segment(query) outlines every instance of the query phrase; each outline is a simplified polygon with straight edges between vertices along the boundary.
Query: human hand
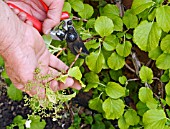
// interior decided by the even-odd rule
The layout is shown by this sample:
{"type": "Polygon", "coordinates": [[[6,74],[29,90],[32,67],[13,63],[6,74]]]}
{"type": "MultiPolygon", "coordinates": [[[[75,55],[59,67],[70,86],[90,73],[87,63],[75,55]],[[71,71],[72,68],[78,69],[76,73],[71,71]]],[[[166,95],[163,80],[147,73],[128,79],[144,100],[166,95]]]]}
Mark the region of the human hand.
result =
{"type": "MultiPolygon", "coordinates": [[[[26,12],[42,22],[42,30],[44,34],[48,34],[52,28],[58,24],[59,24],[62,11],[63,3],[64,5],[64,0],[43,0],[43,2],[47,5],[49,9],[47,13],[39,0],[6,0],[6,2],[11,3],[12,3],[26,12]]],[[[30,21],[25,21],[26,19],[26,14],[22,12],[21,12],[17,9],[13,9],[13,10],[18,16],[21,20],[31,25],[33,23],[30,21]]]]}
{"type": "MultiPolygon", "coordinates": [[[[45,89],[41,87],[35,87],[29,91],[25,90],[25,85],[26,83],[27,85],[28,81],[34,81],[34,72],[36,68],[40,68],[41,70],[41,74],[45,75],[51,73],[56,76],[58,76],[60,70],[61,71],[65,71],[69,68],[64,63],[53,55],[49,53],[41,36],[34,28],[27,24],[18,19],[18,18],[8,7],[7,13],[4,12],[4,15],[6,14],[10,16],[4,16],[3,20],[1,23],[0,28],[4,31],[1,31],[0,36],[0,54],[4,58],[6,70],[9,77],[13,83],[17,88],[26,92],[31,95],[37,94],[37,90],[39,91],[37,95],[41,98],[45,98],[45,89]],[[5,27],[4,29],[2,28],[5,27]]],[[[75,89],[80,89],[81,87],[78,81],[72,79],[72,78],[68,77],[65,83],[57,82],[59,81],[53,80],[50,82],[50,86],[53,91],[64,89],[68,87],[77,88],[75,89]]],[[[3,9],[3,5],[0,6],[0,11],[2,7],[3,9]]]]}

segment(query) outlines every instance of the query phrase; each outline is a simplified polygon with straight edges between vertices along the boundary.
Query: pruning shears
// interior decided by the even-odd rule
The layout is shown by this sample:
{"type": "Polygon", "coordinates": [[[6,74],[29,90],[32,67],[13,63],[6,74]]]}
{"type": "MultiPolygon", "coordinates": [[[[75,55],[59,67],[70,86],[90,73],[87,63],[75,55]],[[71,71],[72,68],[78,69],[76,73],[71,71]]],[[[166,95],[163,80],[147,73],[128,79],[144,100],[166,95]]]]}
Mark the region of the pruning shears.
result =
{"type": "MultiPolygon", "coordinates": [[[[62,12],[62,14],[60,20],[60,24],[56,26],[50,31],[50,35],[52,38],[52,39],[61,41],[65,40],[67,43],[68,47],[73,54],[75,55],[80,54],[79,57],[81,58],[85,58],[85,56],[89,54],[89,52],[86,48],[81,38],[74,27],[69,15],[68,12],[62,12]]],[[[15,5],[9,2],[7,3],[10,8],[14,8],[19,10],[20,12],[24,12],[26,15],[26,20],[28,20],[32,22],[33,23],[33,27],[37,29],[41,34],[42,32],[42,22],[41,22],[37,19],[26,12],[15,5]]],[[[39,0],[44,8],[46,12],[48,12],[48,8],[46,4],[41,0],[39,0]]]]}

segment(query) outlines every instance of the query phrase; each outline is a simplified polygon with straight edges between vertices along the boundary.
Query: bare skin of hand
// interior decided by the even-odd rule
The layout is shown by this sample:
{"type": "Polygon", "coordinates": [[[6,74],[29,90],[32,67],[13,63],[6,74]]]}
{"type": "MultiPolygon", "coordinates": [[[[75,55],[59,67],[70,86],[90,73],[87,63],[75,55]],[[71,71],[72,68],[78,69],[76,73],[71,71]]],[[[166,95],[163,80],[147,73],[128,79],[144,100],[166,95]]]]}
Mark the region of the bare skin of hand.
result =
{"type": "MultiPolygon", "coordinates": [[[[11,3],[15,5],[34,17],[42,22],[43,22],[42,27],[43,32],[44,34],[48,34],[53,27],[58,24],[59,24],[62,11],[63,3],[64,5],[64,0],[43,0],[43,1],[47,6],[49,10],[47,13],[39,0],[6,0],[6,2],[11,3]]],[[[14,9],[15,14],[17,14],[20,19],[31,25],[32,24],[31,21],[25,21],[26,19],[26,14],[25,14],[21,12],[20,13],[18,9],[14,9]]]]}
{"type": "MultiPolygon", "coordinates": [[[[41,87],[36,87],[33,89],[29,91],[25,91],[25,85],[29,81],[33,81],[34,79],[34,72],[36,68],[40,68],[41,70],[41,74],[45,75],[51,73],[55,76],[59,76],[59,71],[65,71],[69,68],[64,63],[53,55],[49,53],[41,36],[37,30],[36,30],[31,26],[22,22],[9,8],[10,17],[9,17],[5,19],[4,17],[4,20],[8,20],[3,24],[7,24],[9,29],[10,28],[14,28],[9,31],[10,35],[7,37],[5,37],[6,34],[2,38],[3,34],[1,35],[0,35],[2,39],[4,39],[2,43],[0,44],[1,48],[5,48],[4,49],[0,49],[0,53],[4,59],[5,63],[6,70],[9,77],[13,83],[17,88],[26,92],[30,95],[38,94],[37,93],[37,89],[39,92],[38,96],[43,99],[45,96],[45,89],[41,87]]],[[[59,82],[55,80],[50,81],[50,86],[53,91],[64,89],[69,87],[77,89],[81,89],[79,82],[69,77],[68,76],[65,83],[59,82]]],[[[7,33],[8,33],[8,29],[7,29],[2,33],[7,33]]]]}

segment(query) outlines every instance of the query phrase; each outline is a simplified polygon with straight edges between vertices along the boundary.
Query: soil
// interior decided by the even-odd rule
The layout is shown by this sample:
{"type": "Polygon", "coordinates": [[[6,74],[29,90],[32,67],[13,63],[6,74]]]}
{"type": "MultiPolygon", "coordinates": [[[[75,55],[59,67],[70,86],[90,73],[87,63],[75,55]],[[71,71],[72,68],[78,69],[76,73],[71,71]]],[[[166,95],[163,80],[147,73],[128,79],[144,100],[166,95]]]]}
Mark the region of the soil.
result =
{"type": "MultiPolygon", "coordinates": [[[[32,113],[32,111],[28,106],[24,106],[24,100],[19,101],[14,101],[10,99],[7,95],[7,85],[1,77],[0,80],[0,129],[6,129],[6,126],[9,126],[12,122],[15,117],[15,116],[20,115],[25,119],[27,119],[27,115],[32,113]]],[[[74,112],[77,112],[81,114],[84,112],[88,112],[88,113],[92,114],[92,110],[91,112],[87,107],[88,107],[88,101],[91,97],[92,94],[90,93],[84,93],[80,92],[80,94],[67,104],[66,108],[62,111],[62,118],[57,120],[58,121],[53,121],[52,118],[43,118],[46,122],[46,124],[45,129],[68,129],[72,123],[73,121],[73,116],[74,112]]]]}

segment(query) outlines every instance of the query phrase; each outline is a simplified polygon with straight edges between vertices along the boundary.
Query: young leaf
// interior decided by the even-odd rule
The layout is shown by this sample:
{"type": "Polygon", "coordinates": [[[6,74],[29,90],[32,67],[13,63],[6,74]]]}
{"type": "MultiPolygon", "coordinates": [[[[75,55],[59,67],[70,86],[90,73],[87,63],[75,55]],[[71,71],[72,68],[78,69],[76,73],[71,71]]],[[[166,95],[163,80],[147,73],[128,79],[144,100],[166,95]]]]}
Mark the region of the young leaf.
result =
{"type": "Polygon", "coordinates": [[[84,91],[86,92],[90,90],[92,88],[96,88],[96,86],[97,88],[99,81],[100,83],[98,75],[93,72],[90,72],[85,74],[85,78],[88,83],[84,91]]]}
{"type": "Polygon", "coordinates": [[[116,70],[120,69],[124,66],[125,62],[125,58],[120,56],[114,52],[108,59],[107,61],[108,65],[111,69],[116,70]]]}
{"type": "Polygon", "coordinates": [[[167,120],[165,113],[163,110],[155,109],[151,109],[153,110],[148,110],[145,114],[144,112],[143,118],[144,128],[147,129],[153,129],[151,128],[156,129],[164,129],[165,125],[165,124],[167,120]]]}
{"type": "Polygon", "coordinates": [[[146,83],[151,84],[153,82],[152,77],[153,79],[153,74],[152,69],[146,66],[142,66],[139,72],[139,76],[142,81],[142,83],[146,83]]]}
{"type": "Polygon", "coordinates": [[[103,55],[100,51],[100,54],[97,50],[97,52],[94,52],[90,53],[90,55],[86,57],[86,63],[90,70],[96,73],[99,73],[101,71],[105,60],[103,55]]]}
{"type": "Polygon", "coordinates": [[[155,3],[151,1],[153,0],[133,0],[132,7],[131,7],[134,14],[138,14],[142,12],[146,9],[150,7],[155,3]]]}
{"type": "Polygon", "coordinates": [[[105,38],[103,42],[103,47],[106,49],[104,50],[111,51],[115,50],[117,45],[119,42],[118,38],[114,35],[110,35],[106,37],[105,38]]]}
{"type": "Polygon", "coordinates": [[[170,81],[165,85],[165,89],[166,95],[169,95],[170,97],[170,81]]]}
{"type": "Polygon", "coordinates": [[[121,56],[126,57],[130,54],[132,46],[131,42],[127,41],[125,41],[125,42],[121,44],[119,43],[116,48],[116,52],[121,56]]]}
{"type": "Polygon", "coordinates": [[[170,96],[168,95],[166,95],[166,100],[165,98],[167,105],[169,105],[170,107],[170,96]]]}
{"type": "Polygon", "coordinates": [[[78,12],[84,9],[84,5],[82,1],[78,0],[68,0],[68,1],[71,5],[71,6],[74,10],[74,11],[78,12]]]}
{"type": "Polygon", "coordinates": [[[121,99],[117,99],[117,100],[110,98],[108,98],[104,101],[102,106],[104,111],[105,111],[105,115],[106,119],[112,119],[112,120],[120,118],[123,114],[125,105],[124,104],[122,100],[121,99]]]}
{"type": "Polygon", "coordinates": [[[93,7],[88,4],[84,4],[84,9],[78,12],[78,14],[82,17],[80,18],[88,19],[92,16],[94,12],[93,7]]]}
{"type": "Polygon", "coordinates": [[[99,77],[96,73],[92,72],[88,72],[90,73],[86,73],[85,76],[87,82],[90,83],[97,83],[101,80],[99,80],[99,77]]]}
{"type": "Polygon", "coordinates": [[[132,14],[130,11],[126,11],[123,17],[123,22],[126,26],[128,29],[135,28],[136,27],[138,23],[138,19],[136,15],[132,14]]]}
{"type": "Polygon", "coordinates": [[[22,92],[22,91],[18,89],[12,84],[7,88],[7,93],[9,98],[13,100],[21,101],[23,97],[22,92]]]}
{"type": "Polygon", "coordinates": [[[162,50],[166,53],[170,54],[170,34],[167,34],[162,40],[160,45],[162,50]]]}
{"type": "Polygon", "coordinates": [[[108,82],[108,83],[105,89],[106,90],[106,94],[110,97],[116,99],[121,98],[119,97],[125,96],[125,88],[124,88],[120,85],[118,83],[112,82],[108,82]]]}
{"type": "Polygon", "coordinates": [[[156,60],[156,64],[157,68],[162,69],[164,69],[165,70],[170,68],[170,54],[166,53],[164,53],[160,55],[156,60]]]}
{"type": "Polygon", "coordinates": [[[160,47],[159,46],[154,49],[150,51],[149,52],[149,58],[153,59],[151,60],[156,60],[162,53],[162,51],[160,47]]]}
{"type": "Polygon", "coordinates": [[[119,76],[120,78],[123,74],[122,75],[122,70],[121,69],[116,71],[114,70],[110,70],[109,73],[111,77],[113,80],[118,81],[119,80],[119,76]]]}
{"type": "Polygon", "coordinates": [[[112,19],[114,26],[114,30],[117,31],[122,31],[123,29],[123,23],[122,19],[118,16],[114,15],[116,16],[113,15],[111,19],[112,19]]]}
{"type": "Polygon", "coordinates": [[[139,101],[136,106],[137,110],[137,112],[140,116],[144,116],[142,115],[148,110],[150,109],[146,106],[146,104],[140,101],[139,101]]]}
{"type": "Polygon", "coordinates": [[[69,2],[64,2],[64,5],[62,11],[68,11],[66,12],[71,13],[71,6],[69,2]]]}
{"type": "Polygon", "coordinates": [[[85,44],[85,45],[87,49],[91,49],[91,48],[95,49],[99,48],[100,44],[100,42],[96,42],[96,40],[90,40],[90,41],[85,44]]]}
{"type": "Polygon", "coordinates": [[[137,114],[135,110],[131,109],[130,109],[126,111],[124,115],[124,116],[126,123],[133,126],[138,124],[140,120],[140,118],[137,114]]]}
{"type": "Polygon", "coordinates": [[[69,76],[73,77],[79,81],[81,83],[82,87],[86,87],[85,86],[81,80],[82,76],[82,74],[78,66],[76,66],[74,67],[69,69],[68,74],[69,76]]]}
{"type": "Polygon", "coordinates": [[[119,16],[119,10],[117,6],[113,4],[106,4],[106,6],[102,9],[101,14],[102,16],[106,16],[112,19],[114,18],[111,16],[119,16]]]}
{"type": "Polygon", "coordinates": [[[96,31],[101,37],[108,36],[113,32],[113,29],[114,25],[111,19],[105,16],[100,16],[100,18],[99,16],[95,22],[95,26],[94,26],[96,31]]]}
{"type": "Polygon", "coordinates": [[[2,57],[0,55],[0,66],[3,66],[4,65],[4,61],[2,57]]]}
{"type": "Polygon", "coordinates": [[[160,6],[162,7],[157,8],[156,13],[156,18],[158,25],[164,30],[162,31],[169,32],[170,28],[170,23],[169,25],[170,17],[170,13],[167,12],[170,12],[170,7],[166,5],[164,6],[160,6]]]}
{"type": "Polygon", "coordinates": [[[120,78],[119,76],[119,81],[123,86],[127,81],[127,80],[126,76],[122,76],[120,78]]]}
{"type": "Polygon", "coordinates": [[[134,36],[133,40],[135,44],[136,43],[141,50],[148,51],[155,49],[158,45],[160,37],[161,37],[161,30],[158,26],[157,23],[153,22],[152,23],[147,21],[145,21],[141,22],[135,29],[134,32],[134,36]]]}
{"type": "Polygon", "coordinates": [[[151,89],[145,87],[141,87],[139,91],[139,98],[141,102],[145,103],[149,101],[153,98],[153,91],[152,93],[151,89]]]}
{"type": "Polygon", "coordinates": [[[86,24],[86,29],[93,28],[94,28],[95,18],[91,18],[93,19],[89,19],[86,24]]]}
{"type": "Polygon", "coordinates": [[[124,116],[122,116],[118,121],[118,125],[120,129],[129,129],[129,126],[131,126],[127,123],[126,122],[124,116]]]}
{"type": "Polygon", "coordinates": [[[30,116],[29,118],[31,121],[31,125],[30,129],[44,129],[46,124],[45,120],[39,120],[41,119],[40,116],[32,116],[34,115],[30,116]]]}
{"type": "Polygon", "coordinates": [[[103,102],[98,96],[97,98],[91,99],[89,102],[89,106],[90,108],[99,112],[103,112],[102,106],[103,102]]]}

